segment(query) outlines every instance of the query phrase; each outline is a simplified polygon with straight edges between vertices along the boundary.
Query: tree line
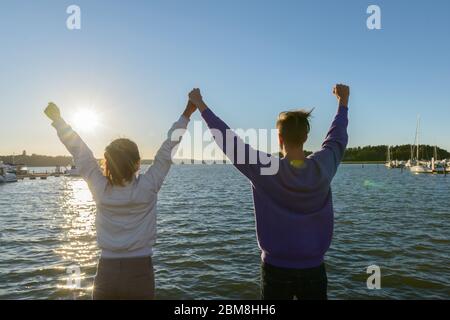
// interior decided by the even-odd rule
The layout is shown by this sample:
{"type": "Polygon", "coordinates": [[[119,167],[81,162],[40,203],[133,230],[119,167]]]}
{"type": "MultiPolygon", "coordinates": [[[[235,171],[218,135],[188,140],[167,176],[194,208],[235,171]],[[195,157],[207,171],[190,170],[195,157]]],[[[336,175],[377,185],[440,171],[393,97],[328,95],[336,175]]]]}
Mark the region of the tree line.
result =
{"type": "MultiPolygon", "coordinates": [[[[377,146],[367,146],[363,147],[347,148],[344,157],[344,161],[385,161],[387,158],[387,154],[388,146],[384,145],[379,145],[377,146]]],[[[416,146],[408,144],[408,145],[391,146],[390,150],[391,152],[391,160],[409,160],[411,157],[411,152],[413,152],[413,157],[416,158],[416,146]]],[[[430,160],[434,155],[435,146],[425,145],[420,145],[419,150],[419,160],[430,160]]],[[[450,154],[447,150],[437,147],[437,159],[450,159],[450,154]]]]}
{"type": "Polygon", "coordinates": [[[49,167],[58,166],[65,167],[70,166],[73,162],[72,157],[68,156],[50,156],[33,154],[31,155],[16,155],[0,156],[0,161],[3,161],[5,163],[18,164],[22,164],[27,166],[36,167],[49,167]]]}

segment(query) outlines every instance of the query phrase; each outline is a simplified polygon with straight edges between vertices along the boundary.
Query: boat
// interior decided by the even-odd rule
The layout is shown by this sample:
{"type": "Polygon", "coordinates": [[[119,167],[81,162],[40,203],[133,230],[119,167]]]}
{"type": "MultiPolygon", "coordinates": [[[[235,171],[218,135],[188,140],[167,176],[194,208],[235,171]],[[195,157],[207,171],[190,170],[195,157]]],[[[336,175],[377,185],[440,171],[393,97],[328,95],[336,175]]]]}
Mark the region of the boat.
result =
{"type": "Polygon", "coordinates": [[[2,162],[0,162],[0,183],[6,183],[17,182],[18,180],[16,174],[13,172],[12,171],[11,167],[7,165],[2,162]]]}
{"type": "MultiPolygon", "coordinates": [[[[431,161],[422,161],[418,160],[419,158],[419,151],[418,134],[417,130],[416,137],[416,143],[417,141],[416,150],[416,157],[414,160],[412,155],[410,160],[406,165],[410,167],[410,171],[415,174],[424,174],[422,173],[431,174],[446,174],[449,172],[446,161],[440,161],[436,159],[438,159],[437,150],[437,146],[434,147],[434,155],[431,159],[431,161]]],[[[420,123],[418,122],[418,128],[420,123]]]]}
{"type": "Polygon", "coordinates": [[[388,146],[387,149],[387,160],[385,164],[386,167],[388,168],[392,168],[391,154],[390,150],[390,146],[388,146]]]}
{"type": "Polygon", "coordinates": [[[434,157],[432,158],[432,162],[431,166],[434,174],[445,174],[447,173],[447,169],[446,167],[447,165],[445,161],[443,159],[442,161],[438,160],[437,147],[436,145],[434,148],[434,157]]]}
{"type": "Polygon", "coordinates": [[[3,165],[7,168],[7,172],[15,174],[16,176],[19,175],[24,175],[28,174],[28,169],[26,165],[24,164],[17,164],[7,163],[3,163],[3,165]]]}
{"type": "Polygon", "coordinates": [[[440,165],[439,165],[435,166],[435,167],[433,171],[433,173],[438,174],[445,174],[449,173],[448,169],[444,166],[440,165]]]}
{"type": "Polygon", "coordinates": [[[415,174],[419,174],[424,173],[432,174],[433,173],[433,169],[432,168],[422,164],[420,164],[410,167],[410,171],[415,174]]]}
{"type": "Polygon", "coordinates": [[[24,164],[16,164],[15,167],[16,173],[15,171],[16,175],[27,175],[29,170],[27,166],[24,164]]]}
{"type": "Polygon", "coordinates": [[[420,156],[419,151],[420,148],[419,139],[420,117],[418,117],[417,122],[415,139],[416,151],[416,156],[414,160],[413,155],[414,151],[412,147],[411,152],[411,158],[409,162],[409,168],[411,172],[415,174],[428,173],[433,173],[433,170],[426,162],[418,160],[420,156]]]}
{"type": "Polygon", "coordinates": [[[415,166],[410,169],[412,173],[419,173],[438,174],[444,174],[449,173],[448,169],[446,168],[446,164],[440,161],[436,161],[434,157],[433,157],[430,162],[422,163],[419,165],[415,166]]]}
{"type": "Polygon", "coordinates": [[[392,147],[388,146],[387,155],[387,160],[385,164],[386,167],[390,169],[393,168],[404,168],[406,164],[404,161],[392,160],[391,159],[391,148],[392,147]]]}
{"type": "Polygon", "coordinates": [[[409,160],[405,163],[405,167],[408,168],[412,167],[413,165],[411,160],[409,160]]]}

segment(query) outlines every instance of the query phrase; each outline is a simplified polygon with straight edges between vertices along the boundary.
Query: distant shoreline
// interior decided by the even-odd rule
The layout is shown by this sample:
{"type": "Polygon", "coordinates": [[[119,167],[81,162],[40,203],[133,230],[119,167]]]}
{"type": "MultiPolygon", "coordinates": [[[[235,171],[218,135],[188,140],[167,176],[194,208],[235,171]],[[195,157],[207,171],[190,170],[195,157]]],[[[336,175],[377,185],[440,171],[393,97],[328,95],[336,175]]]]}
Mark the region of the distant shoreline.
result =
{"type": "MultiPolygon", "coordinates": [[[[388,145],[379,145],[377,146],[351,147],[346,149],[343,160],[343,164],[380,164],[385,163],[388,156],[388,145]]],[[[73,161],[72,157],[68,156],[51,156],[32,154],[28,156],[24,150],[21,155],[14,155],[0,156],[0,160],[6,163],[23,164],[29,167],[68,167],[72,165],[73,161]]],[[[417,148],[413,145],[409,145],[390,146],[390,158],[394,160],[407,161],[411,156],[417,148]]],[[[422,159],[430,159],[436,154],[438,159],[450,159],[450,152],[444,149],[429,145],[420,145],[420,153],[419,157],[422,159]]],[[[154,160],[146,159],[142,159],[141,163],[144,165],[151,165],[154,160]]],[[[179,159],[187,164],[191,163],[191,159],[179,159]]],[[[305,150],[305,156],[313,153],[305,150]]],[[[219,164],[222,160],[216,160],[219,164]]],[[[215,160],[204,160],[208,162],[215,160]]],[[[197,162],[203,160],[194,160],[197,162]]]]}
{"type": "Polygon", "coordinates": [[[340,163],[345,164],[383,164],[387,162],[385,161],[343,161],[340,163]]]}
{"type": "MultiPolygon", "coordinates": [[[[357,164],[366,165],[383,164],[386,162],[384,161],[343,161],[340,163],[345,164],[357,164]]],[[[177,163],[174,165],[221,165],[225,164],[227,165],[231,165],[231,162],[223,163],[219,161],[216,161],[216,163],[211,163],[214,161],[210,161],[209,163],[198,163],[198,162],[193,164],[189,162],[182,163],[177,163]]],[[[34,168],[57,167],[54,165],[42,165],[37,166],[26,166],[30,169],[34,168]]],[[[146,161],[141,164],[145,165],[151,165],[151,161],[146,161]]],[[[208,160],[204,161],[208,162],[208,160]]]]}

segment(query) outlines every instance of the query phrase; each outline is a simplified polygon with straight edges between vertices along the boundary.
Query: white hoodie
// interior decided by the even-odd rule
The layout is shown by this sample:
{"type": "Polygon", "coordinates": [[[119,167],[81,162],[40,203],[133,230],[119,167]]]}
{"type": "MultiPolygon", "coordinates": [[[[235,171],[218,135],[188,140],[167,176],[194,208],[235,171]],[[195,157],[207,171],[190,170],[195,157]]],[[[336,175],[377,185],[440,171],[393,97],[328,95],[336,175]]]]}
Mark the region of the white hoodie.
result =
{"type": "Polygon", "coordinates": [[[156,239],[156,212],[157,194],[172,164],[172,151],[178,144],[180,140],[172,141],[172,133],[177,130],[174,135],[180,138],[190,120],[182,115],[179,120],[173,124],[166,139],[157,153],[153,164],[144,174],[140,174],[130,183],[123,187],[111,185],[103,174],[98,162],[94,157],[92,152],[73,129],[61,119],[56,121],[52,124],[55,128],[61,141],[72,155],[79,173],[87,183],[92,194],[97,207],[96,226],[98,244],[102,251],[101,256],[105,258],[120,258],[148,256],[152,256],[152,249],[156,239]]]}

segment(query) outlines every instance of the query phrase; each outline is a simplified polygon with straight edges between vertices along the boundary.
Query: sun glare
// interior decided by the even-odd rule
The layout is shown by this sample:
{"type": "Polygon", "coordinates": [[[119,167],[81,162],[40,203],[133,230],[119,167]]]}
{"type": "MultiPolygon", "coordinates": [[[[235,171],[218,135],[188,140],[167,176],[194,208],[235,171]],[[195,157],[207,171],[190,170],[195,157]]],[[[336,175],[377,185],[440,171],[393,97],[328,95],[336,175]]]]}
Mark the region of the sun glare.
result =
{"type": "Polygon", "coordinates": [[[95,129],[98,125],[99,124],[99,120],[98,116],[96,112],[90,109],[81,109],[75,114],[74,119],[74,126],[77,130],[84,131],[91,131],[95,129]]]}

